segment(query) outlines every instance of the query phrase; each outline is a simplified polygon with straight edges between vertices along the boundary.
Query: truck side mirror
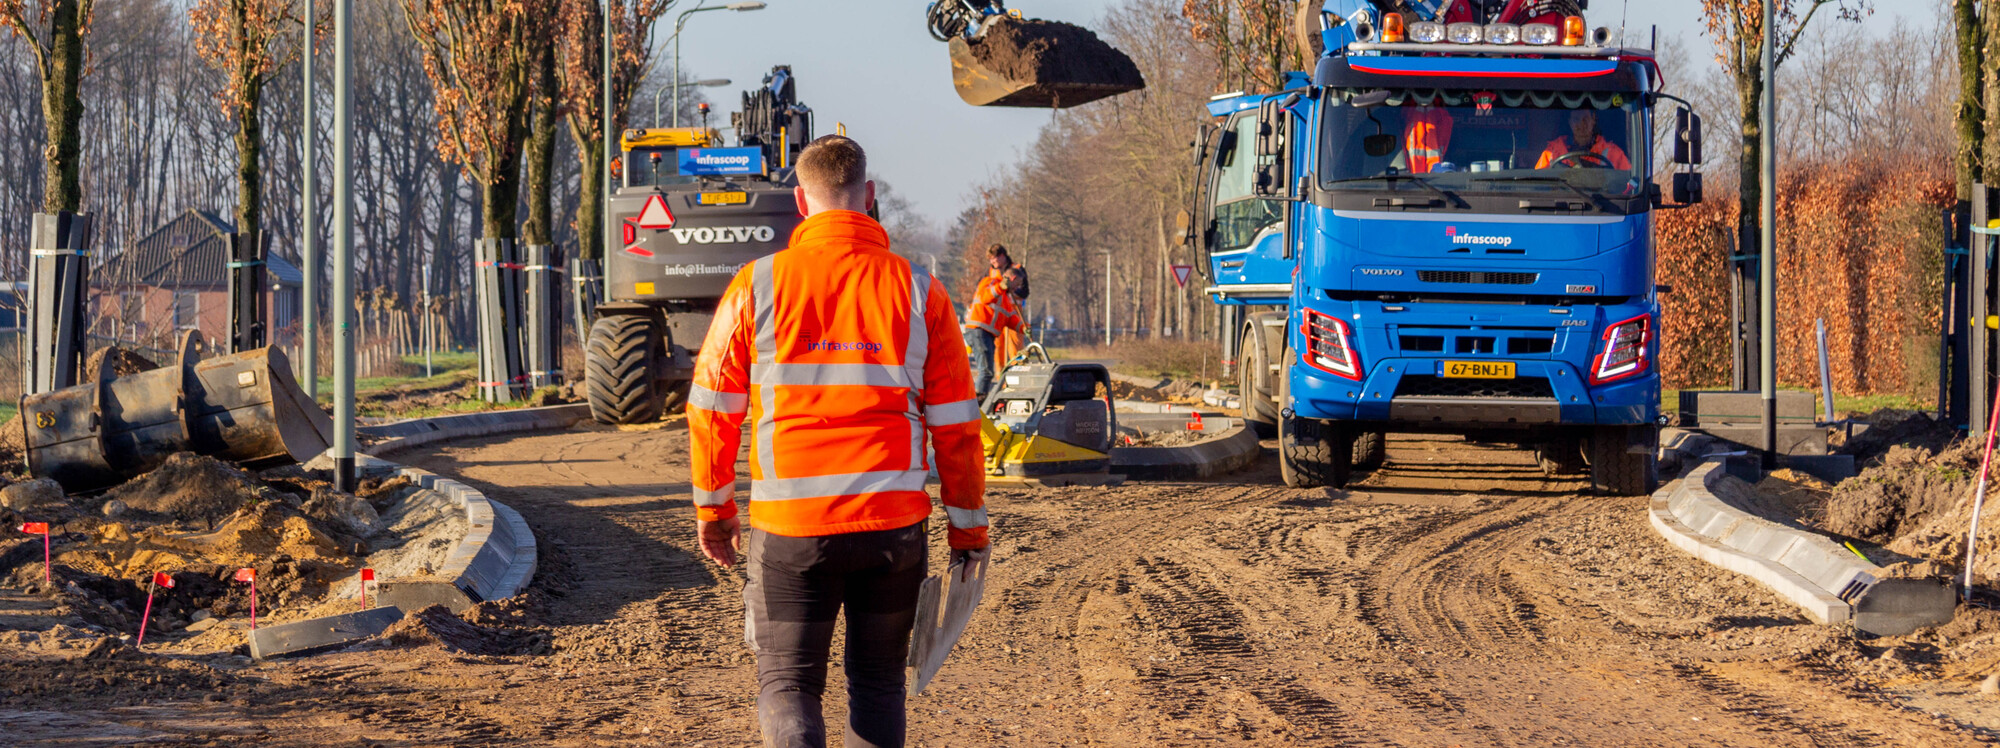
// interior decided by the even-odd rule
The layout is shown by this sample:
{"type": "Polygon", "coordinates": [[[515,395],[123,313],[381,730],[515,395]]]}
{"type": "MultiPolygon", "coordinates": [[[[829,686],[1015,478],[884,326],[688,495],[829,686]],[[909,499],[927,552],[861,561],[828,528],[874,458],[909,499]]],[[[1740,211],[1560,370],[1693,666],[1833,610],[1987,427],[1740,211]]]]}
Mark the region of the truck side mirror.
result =
{"type": "Polygon", "coordinates": [[[1673,162],[1682,165],[1700,164],[1703,160],[1702,147],[1701,118],[1686,106],[1676,110],[1676,125],[1673,162]]]}
{"type": "Polygon", "coordinates": [[[1193,215],[1191,211],[1182,208],[1175,216],[1176,235],[1175,242],[1177,246],[1187,246],[1192,238],[1193,224],[1193,215]]]}
{"type": "Polygon", "coordinates": [[[1702,175],[1697,172],[1682,172],[1673,175],[1672,186],[1672,200],[1681,205],[1690,205],[1702,202],[1703,198],[1703,184],[1702,175]]]}

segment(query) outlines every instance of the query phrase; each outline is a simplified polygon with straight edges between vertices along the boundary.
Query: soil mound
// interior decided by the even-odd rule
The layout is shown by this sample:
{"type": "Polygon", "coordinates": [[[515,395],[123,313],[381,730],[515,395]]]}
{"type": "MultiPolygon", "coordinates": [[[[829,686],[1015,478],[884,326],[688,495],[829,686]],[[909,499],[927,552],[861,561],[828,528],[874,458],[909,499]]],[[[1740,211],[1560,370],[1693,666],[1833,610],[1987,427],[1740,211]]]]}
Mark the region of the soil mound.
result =
{"type": "Polygon", "coordinates": [[[82,371],[81,377],[93,380],[99,368],[107,358],[111,360],[112,373],[116,378],[159,368],[158,364],[137,351],[113,346],[101,348],[90,354],[82,371]]]}
{"type": "Polygon", "coordinates": [[[213,523],[244,507],[278,498],[275,492],[254,479],[245,471],[213,458],[184,452],[172,455],[158,468],[111,490],[106,498],[120,500],[133,509],[167,515],[177,519],[213,523]]]}
{"type": "Polygon", "coordinates": [[[1865,431],[1837,445],[1835,453],[1854,455],[1857,464],[1866,467],[1878,464],[1891,448],[1898,446],[1916,448],[1932,453],[1942,450],[1959,437],[1959,432],[1949,424],[1934,420],[1929,414],[1915,411],[1883,409],[1855,419],[1869,425],[1865,431]]]}
{"type": "Polygon", "coordinates": [[[1104,42],[1088,29],[1065,22],[1004,17],[991,24],[979,39],[967,43],[972,55],[981,65],[1010,79],[1046,82],[1097,83],[1136,87],[1144,86],[1143,78],[1135,63],[1124,53],[1104,42]]]}
{"type": "Polygon", "coordinates": [[[1894,547],[1906,541],[1927,545],[1935,539],[1961,533],[1969,516],[1968,500],[1978,471],[1980,458],[1977,445],[1967,442],[1934,455],[1921,448],[1891,446],[1876,465],[1837,486],[1827,503],[1823,526],[1830,531],[1894,547]],[[1935,527],[1942,522],[1953,528],[1935,527]]]}
{"type": "Polygon", "coordinates": [[[379,640],[396,647],[438,646],[448,651],[467,654],[492,656],[546,654],[550,649],[547,635],[541,632],[512,631],[478,625],[453,614],[444,607],[434,605],[406,616],[379,636],[379,640]]]}

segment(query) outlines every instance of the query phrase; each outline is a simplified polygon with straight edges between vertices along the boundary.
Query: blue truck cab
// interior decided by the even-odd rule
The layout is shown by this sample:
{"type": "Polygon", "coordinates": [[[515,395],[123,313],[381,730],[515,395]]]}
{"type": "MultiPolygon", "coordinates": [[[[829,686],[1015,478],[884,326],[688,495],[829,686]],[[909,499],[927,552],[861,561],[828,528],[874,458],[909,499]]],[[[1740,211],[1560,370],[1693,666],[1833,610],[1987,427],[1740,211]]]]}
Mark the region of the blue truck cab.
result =
{"type": "MultiPolygon", "coordinates": [[[[1674,174],[1671,198],[1663,195],[1654,174],[1654,109],[1665,97],[1651,51],[1607,46],[1608,31],[1585,32],[1581,16],[1558,17],[1560,24],[1440,23],[1347,0],[1354,12],[1322,14],[1323,54],[1311,74],[1291,73],[1276,94],[1219,96],[1208,105],[1214,122],[1199,141],[1200,175],[1187,238],[1204,254],[1209,296],[1225,311],[1224,360],[1235,363],[1245,416],[1278,438],[1285,481],[1292,486],[1346,485],[1354,471],[1381,463],[1387,432],[1441,432],[1532,448],[1547,473],[1587,474],[1600,493],[1637,494],[1653,490],[1660,401],[1658,292],[1655,280],[1653,213],[1699,201],[1699,174],[1674,174]]],[[[1699,162],[1699,119],[1683,106],[1675,117],[1675,163],[1699,162]]]]}

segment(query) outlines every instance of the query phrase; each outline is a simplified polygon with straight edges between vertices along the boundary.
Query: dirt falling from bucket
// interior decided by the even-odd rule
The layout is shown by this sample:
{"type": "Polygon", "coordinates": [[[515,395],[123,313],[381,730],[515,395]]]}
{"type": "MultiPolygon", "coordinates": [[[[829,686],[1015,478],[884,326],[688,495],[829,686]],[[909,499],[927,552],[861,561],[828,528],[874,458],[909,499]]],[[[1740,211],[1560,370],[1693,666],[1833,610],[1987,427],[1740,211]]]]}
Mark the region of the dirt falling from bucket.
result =
{"type": "Polygon", "coordinates": [[[1143,76],[1128,55],[1105,43],[1089,30],[1077,25],[1056,21],[1003,18],[994,22],[979,39],[968,44],[975,59],[989,69],[1011,79],[1069,83],[1097,83],[1134,87],[1143,86],[1143,76]]]}

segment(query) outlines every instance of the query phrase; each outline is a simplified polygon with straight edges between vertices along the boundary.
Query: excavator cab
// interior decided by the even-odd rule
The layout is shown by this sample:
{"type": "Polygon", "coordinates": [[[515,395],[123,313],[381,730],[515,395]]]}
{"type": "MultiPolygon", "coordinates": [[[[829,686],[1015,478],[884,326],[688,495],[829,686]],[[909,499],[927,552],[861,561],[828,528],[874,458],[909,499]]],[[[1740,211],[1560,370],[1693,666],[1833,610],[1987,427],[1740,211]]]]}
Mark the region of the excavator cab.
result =
{"type": "Polygon", "coordinates": [[[962,100],[975,106],[1066,108],[1145,87],[1143,78],[1131,59],[1081,26],[1055,21],[1028,19],[1006,10],[998,0],[935,0],[928,9],[928,27],[935,40],[948,43],[955,87],[962,100]]]}

